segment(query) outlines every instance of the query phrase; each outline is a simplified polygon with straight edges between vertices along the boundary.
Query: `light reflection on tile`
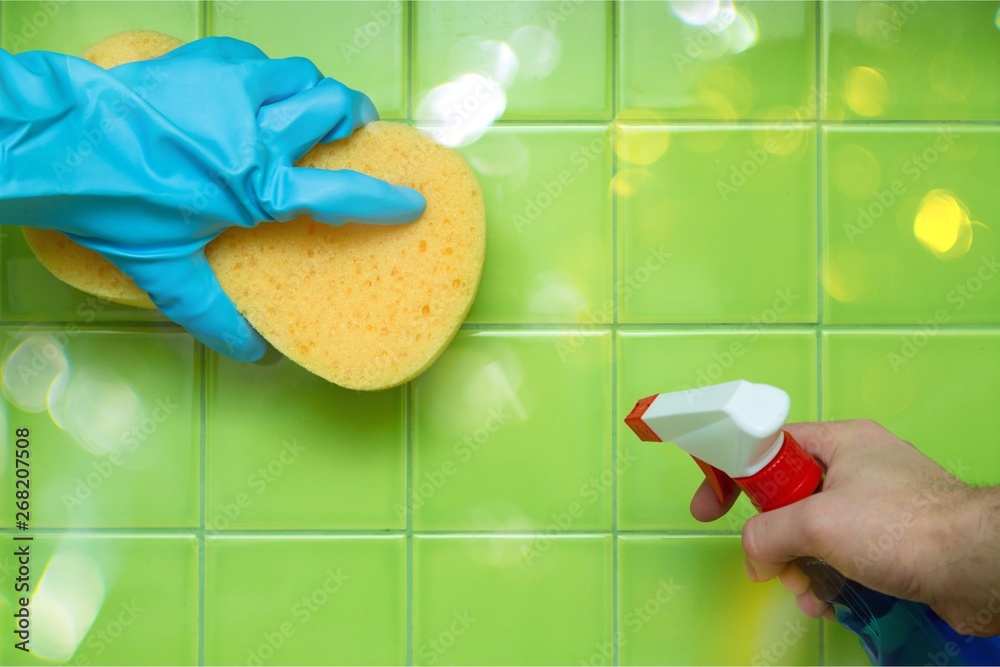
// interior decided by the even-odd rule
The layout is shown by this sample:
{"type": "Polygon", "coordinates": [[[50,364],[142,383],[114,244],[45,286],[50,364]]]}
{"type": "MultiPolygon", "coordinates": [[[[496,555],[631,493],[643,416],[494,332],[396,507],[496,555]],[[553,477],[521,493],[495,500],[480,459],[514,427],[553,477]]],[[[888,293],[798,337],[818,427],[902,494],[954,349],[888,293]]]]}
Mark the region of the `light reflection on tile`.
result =
{"type": "Polygon", "coordinates": [[[498,109],[507,120],[607,119],[610,115],[610,2],[591,2],[570,4],[553,1],[531,1],[508,3],[484,1],[473,3],[417,2],[414,15],[414,101],[417,121],[429,120],[416,104],[434,89],[464,75],[481,77],[496,84],[493,88],[481,86],[469,97],[458,99],[447,120],[458,123],[465,117],[478,113],[483,103],[498,109]],[[504,108],[498,108],[501,89],[505,100],[504,108]]]}
{"type": "Polygon", "coordinates": [[[801,615],[793,598],[775,580],[764,584],[751,583],[744,575],[739,537],[628,537],[619,537],[619,595],[620,661],[621,665],[751,664],[815,665],[819,641],[818,623],[801,615]],[[725,641],[690,641],[691,637],[713,637],[720,627],[726,627],[725,641]]]}
{"type": "Polygon", "coordinates": [[[995,8],[991,2],[914,2],[839,1],[822,3],[825,80],[829,93],[825,100],[824,118],[866,119],[961,120],[1000,120],[1000,87],[993,85],[1000,65],[1000,49],[996,49],[995,8]]]}
{"type": "Polygon", "coordinates": [[[823,225],[824,244],[823,277],[826,322],[850,324],[915,323],[931,320],[945,323],[1000,323],[1000,280],[993,280],[1000,270],[997,258],[1000,251],[1000,203],[994,184],[980,177],[987,173],[1000,173],[1000,133],[993,128],[953,125],[883,129],[838,127],[824,129],[824,169],[832,176],[825,186],[823,225]]]}
{"type": "Polygon", "coordinates": [[[610,388],[607,370],[611,355],[609,333],[583,333],[573,330],[529,333],[462,332],[435,366],[413,384],[413,526],[419,530],[587,530],[611,528],[610,388]]]}
{"type": "Polygon", "coordinates": [[[417,536],[413,548],[414,663],[419,665],[520,664],[587,664],[596,647],[612,641],[612,544],[610,536],[556,536],[540,541],[531,536],[498,535],[479,537],[445,537],[417,536]]]}
{"type": "Polygon", "coordinates": [[[720,2],[619,2],[619,78],[618,102],[620,118],[649,119],[652,110],[670,119],[733,120],[740,118],[788,120],[815,118],[815,20],[813,4],[803,3],[761,2],[731,2],[727,0],[720,2]]]}

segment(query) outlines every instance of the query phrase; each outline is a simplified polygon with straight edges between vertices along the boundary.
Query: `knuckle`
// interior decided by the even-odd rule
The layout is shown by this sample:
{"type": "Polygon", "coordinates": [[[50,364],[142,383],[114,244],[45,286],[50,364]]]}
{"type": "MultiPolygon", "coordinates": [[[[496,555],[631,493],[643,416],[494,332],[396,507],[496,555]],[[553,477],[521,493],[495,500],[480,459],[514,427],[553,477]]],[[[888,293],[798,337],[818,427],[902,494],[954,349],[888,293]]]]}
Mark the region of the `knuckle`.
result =
{"type": "Polygon", "coordinates": [[[870,419],[857,419],[851,421],[852,430],[867,441],[877,438],[883,437],[888,431],[882,425],[875,421],[870,419]]]}
{"type": "Polygon", "coordinates": [[[757,561],[764,560],[764,552],[761,545],[764,544],[763,528],[760,521],[755,521],[756,517],[752,517],[742,526],[742,543],[745,554],[752,560],[757,561]]]}

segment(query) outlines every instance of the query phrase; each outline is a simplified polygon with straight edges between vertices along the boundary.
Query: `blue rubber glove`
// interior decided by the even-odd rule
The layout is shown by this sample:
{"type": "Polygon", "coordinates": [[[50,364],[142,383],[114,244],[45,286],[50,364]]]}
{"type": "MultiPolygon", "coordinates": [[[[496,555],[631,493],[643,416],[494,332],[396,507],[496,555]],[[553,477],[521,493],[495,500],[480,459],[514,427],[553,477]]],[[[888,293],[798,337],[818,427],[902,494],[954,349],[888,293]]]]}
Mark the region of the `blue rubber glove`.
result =
{"type": "Polygon", "coordinates": [[[292,167],[314,144],[342,139],[378,115],[368,97],[324,76],[307,58],[269,59],[253,45],[230,38],[206,38],[184,45],[156,59],[127,64],[105,70],[80,58],[39,51],[14,56],[0,49],[0,223],[58,230],[109,260],[148,294],[155,306],[211,348],[240,360],[251,361],[262,357],[266,345],[223,292],[203,253],[206,244],[230,226],[251,227],[263,221],[287,221],[304,214],[329,225],[347,222],[404,223],[421,217],[426,203],[420,193],[354,172],[292,167]]]}

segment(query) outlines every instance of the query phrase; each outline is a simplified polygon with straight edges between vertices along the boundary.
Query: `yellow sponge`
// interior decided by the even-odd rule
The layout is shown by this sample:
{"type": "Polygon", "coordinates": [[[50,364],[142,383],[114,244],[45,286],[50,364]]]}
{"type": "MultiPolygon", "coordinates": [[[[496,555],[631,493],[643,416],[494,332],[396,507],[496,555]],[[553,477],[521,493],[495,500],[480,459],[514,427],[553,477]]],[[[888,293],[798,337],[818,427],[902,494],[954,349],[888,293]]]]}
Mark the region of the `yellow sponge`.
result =
{"type": "MultiPolygon", "coordinates": [[[[303,217],[290,222],[263,224],[253,229],[231,228],[209,244],[206,254],[222,286],[251,324],[282,353],[316,374],[347,388],[371,390],[395,386],[414,378],[436,359],[457,331],[474,298],[482,270],[485,245],[485,213],[480,188],[470,168],[456,152],[434,143],[429,137],[405,125],[375,121],[343,141],[314,148],[298,164],[329,169],[353,169],[422,192],[428,207],[420,221],[400,227],[350,224],[334,228],[303,217]]],[[[63,281],[94,294],[133,305],[149,305],[148,297],[108,262],[60,234],[24,228],[26,238],[41,262],[63,281]]],[[[157,33],[135,32],[112,36],[89,48],[86,56],[100,65],[156,56],[180,43],[157,33]]]]}

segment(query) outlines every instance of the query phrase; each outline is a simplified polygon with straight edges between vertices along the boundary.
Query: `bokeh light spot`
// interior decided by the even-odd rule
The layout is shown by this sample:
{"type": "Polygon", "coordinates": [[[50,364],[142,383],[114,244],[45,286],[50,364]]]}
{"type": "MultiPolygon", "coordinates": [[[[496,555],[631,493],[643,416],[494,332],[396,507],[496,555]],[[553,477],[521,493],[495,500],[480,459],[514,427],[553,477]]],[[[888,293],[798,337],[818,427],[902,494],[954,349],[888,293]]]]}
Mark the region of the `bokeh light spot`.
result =
{"type": "Polygon", "coordinates": [[[561,57],[561,43],[554,33],[545,28],[532,25],[527,25],[519,28],[513,32],[509,41],[510,48],[514,51],[519,67],[518,76],[526,80],[537,80],[546,78],[551,75],[558,65],[561,57]]]}
{"type": "Polygon", "coordinates": [[[873,260],[865,253],[851,244],[841,243],[832,245],[827,252],[827,258],[824,267],[823,283],[825,291],[835,300],[845,303],[861,300],[872,291],[877,283],[877,272],[873,260]]]}
{"type": "Polygon", "coordinates": [[[888,102],[889,94],[887,82],[880,72],[870,67],[855,67],[848,72],[845,82],[845,98],[848,105],[856,114],[867,117],[875,117],[884,113],[888,102]]]}
{"type": "Polygon", "coordinates": [[[98,567],[89,556],[80,553],[60,551],[53,555],[45,568],[31,597],[32,626],[31,649],[34,654],[48,661],[64,662],[72,658],[89,631],[104,602],[105,590],[103,578],[98,567]]]}
{"type": "Polygon", "coordinates": [[[14,347],[3,362],[2,373],[2,391],[7,400],[24,412],[35,413],[45,411],[49,400],[49,395],[53,388],[57,391],[61,390],[65,378],[69,370],[69,363],[62,347],[54,337],[44,334],[36,334],[28,337],[14,347]]]}
{"type": "Polygon", "coordinates": [[[703,26],[708,24],[718,17],[723,7],[719,0],[670,0],[670,7],[674,14],[683,22],[693,26],[703,26]]]}
{"type": "Polygon", "coordinates": [[[903,17],[896,9],[882,2],[868,2],[861,6],[855,20],[855,30],[858,36],[868,45],[883,48],[890,45],[899,32],[898,28],[903,22],[903,17]]]}
{"type": "Polygon", "coordinates": [[[936,189],[929,192],[921,202],[914,221],[913,230],[917,240],[940,259],[952,259],[964,255],[972,245],[972,226],[967,207],[948,190],[936,189]]]}
{"type": "Polygon", "coordinates": [[[615,152],[619,159],[633,165],[650,165],[658,161],[668,149],[670,142],[670,133],[665,130],[642,132],[626,132],[617,127],[617,138],[615,146],[615,152]]]}

